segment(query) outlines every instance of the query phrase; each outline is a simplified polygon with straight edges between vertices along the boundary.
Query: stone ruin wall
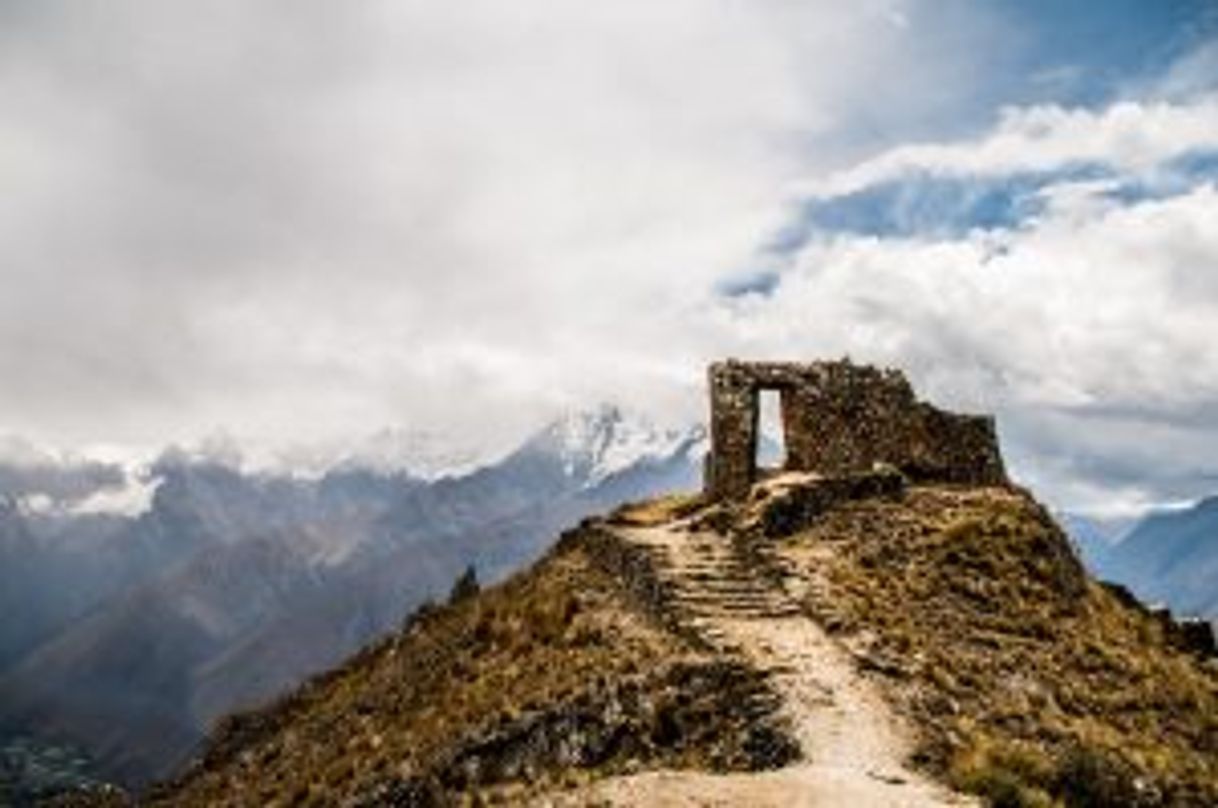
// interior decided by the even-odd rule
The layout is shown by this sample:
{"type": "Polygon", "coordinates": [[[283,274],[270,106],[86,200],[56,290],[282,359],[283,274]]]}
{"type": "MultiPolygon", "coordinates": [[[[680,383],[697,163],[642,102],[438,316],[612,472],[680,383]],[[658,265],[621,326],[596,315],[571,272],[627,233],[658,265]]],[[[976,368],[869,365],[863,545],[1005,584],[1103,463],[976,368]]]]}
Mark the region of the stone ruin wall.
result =
{"type": "Polygon", "coordinates": [[[878,462],[894,466],[913,480],[987,485],[1007,483],[992,417],[949,413],[919,401],[901,372],[856,365],[847,360],[806,364],[787,362],[744,362],[732,360],[712,364],[709,370],[712,449],[707,458],[705,489],[714,498],[734,498],[746,495],[759,474],[755,464],[759,420],[758,397],[761,390],[776,390],[780,395],[786,457],[783,469],[834,475],[868,471],[878,462]]]}

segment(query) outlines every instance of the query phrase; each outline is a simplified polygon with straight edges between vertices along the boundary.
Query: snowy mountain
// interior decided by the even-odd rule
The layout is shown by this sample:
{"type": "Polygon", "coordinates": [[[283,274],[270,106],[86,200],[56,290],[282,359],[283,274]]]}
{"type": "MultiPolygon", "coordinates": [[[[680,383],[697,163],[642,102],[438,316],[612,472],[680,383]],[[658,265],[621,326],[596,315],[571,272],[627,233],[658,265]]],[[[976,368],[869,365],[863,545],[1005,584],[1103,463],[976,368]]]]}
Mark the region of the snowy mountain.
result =
{"type": "Polygon", "coordinates": [[[435,430],[394,426],[383,428],[356,440],[299,446],[270,453],[252,463],[251,467],[266,472],[299,476],[318,477],[338,470],[356,470],[369,471],[384,475],[406,475],[418,479],[430,481],[443,477],[465,475],[495,460],[495,453],[462,436],[435,430]]]}
{"type": "Polygon", "coordinates": [[[582,488],[592,488],[610,478],[633,468],[658,465],[678,457],[691,458],[706,451],[705,429],[699,425],[683,428],[662,428],[641,414],[627,411],[616,405],[605,404],[593,410],[569,413],[553,421],[525,444],[523,450],[552,456],[560,462],[565,475],[579,483],[582,488]]]}
{"type": "Polygon", "coordinates": [[[460,444],[452,436],[433,431],[396,428],[386,428],[365,439],[341,465],[348,468],[360,468],[387,473],[399,471],[420,479],[433,480],[446,476],[458,476],[467,474],[486,462],[487,458],[477,446],[460,444]]]}

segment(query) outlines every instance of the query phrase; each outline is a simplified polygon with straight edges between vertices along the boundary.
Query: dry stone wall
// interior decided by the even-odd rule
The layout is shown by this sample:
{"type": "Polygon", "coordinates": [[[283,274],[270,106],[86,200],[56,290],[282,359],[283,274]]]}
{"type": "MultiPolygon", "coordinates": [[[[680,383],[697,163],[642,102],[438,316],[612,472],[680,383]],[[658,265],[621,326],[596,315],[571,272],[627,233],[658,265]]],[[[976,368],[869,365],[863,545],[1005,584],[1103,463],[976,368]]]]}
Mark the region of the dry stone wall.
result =
{"type": "Polygon", "coordinates": [[[878,463],[894,466],[914,481],[954,482],[981,485],[1005,484],[1007,480],[992,417],[950,413],[919,401],[901,372],[853,364],[847,360],[832,362],[746,362],[730,360],[711,364],[709,371],[712,449],[706,460],[705,489],[713,498],[737,498],[746,495],[758,475],[755,459],[758,436],[758,393],[763,390],[776,390],[780,395],[786,454],[784,469],[834,475],[868,471],[878,463]]]}

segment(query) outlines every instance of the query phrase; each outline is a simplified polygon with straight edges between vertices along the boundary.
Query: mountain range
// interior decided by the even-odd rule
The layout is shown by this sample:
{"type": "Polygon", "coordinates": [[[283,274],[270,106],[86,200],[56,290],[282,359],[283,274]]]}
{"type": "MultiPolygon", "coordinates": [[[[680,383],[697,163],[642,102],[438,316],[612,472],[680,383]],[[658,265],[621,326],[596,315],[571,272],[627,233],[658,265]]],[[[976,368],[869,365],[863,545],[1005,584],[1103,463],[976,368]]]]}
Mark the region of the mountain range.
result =
{"type": "Polygon", "coordinates": [[[232,716],[216,729],[194,764],[138,796],[153,806],[275,805],[858,806],[1212,806],[1218,803],[1218,671],[1211,654],[1174,623],[1091,578],[1046,510],[1020,487],[910,480],[889,466],[865,471],[773,474],[735,501],[680,494],[629,504],[563,532],[539,561],[494,587],[462,586],[447,603],[419,611],[400,628],[266,708],[232,716]]]}
{"type": "Polygon", "coordinates": [[[1180,614],[1205,617],[1218,622],[1218,497],[1208,497],[1187,508],[1152,512],[1114,542],[1093,544],[1089,556],[1090,566],[1101,577],[1124,584],[1144,601],[1165,604],[1180,614]]]}
{"type": "Polygon", "coordinates": [[[701,429],[664,430],[615,406],[555,420],[505,457],[476,469],[446,474],[432,466],[430,478],[371,464],[343,463],[314,478],[241,470],[215,460],[168,452],[149,471],[156,484],[149,507],[140,515],[35,513],[11,499],[0,505],[0,608],[23,617],[0,626],[0,733],[85,748],[105,776],[136,785],[172,771],[192,754],[212,722],[234,710],[264,703],[311,674],[325,670],[400,623],[422,601],[444,597],[455,578],[472,565],[482,581],[495,581],[539,557],[555,533],[590,514],[654,492],[696,488],[705,441],[701,429]]]}
{"type": "MultiPolygon", "coordinates": [[[[306,477],[282,471],[250,471],[217,457],[168,451],[147,471],[153,493],[146,509],[135,515],[32,509],[19,497],[0,498],[0,608],[15,618],[0,622],[0,743],[16,739],[87,751],[101,776],[134,786],[171,773],[196,751],[209,726],[233,711],[265,703],[394,629],[423,601],[445,598],[454,580],[472,565],[483,583],[499,580],[539,558],[559,531],[622,502],[698,487],[705,441],[703,428],[660,429],[641,416],[607,406],[555,420],[505,456],[479,465],[472,454],[389,430],[347,457],[329,457],[323,470],[306,477]]],[[[1144,600],[1165,602],[1178,612],[1218,618],[1218,498],[1185,510],[1156,513],[1122,532],[1076,515],[1062,517],[1088,567],[1103,577],[1128,585],[1144,600]]],[[[762,458],[776,459],[782,449],[765,439],[762,458]]]]}

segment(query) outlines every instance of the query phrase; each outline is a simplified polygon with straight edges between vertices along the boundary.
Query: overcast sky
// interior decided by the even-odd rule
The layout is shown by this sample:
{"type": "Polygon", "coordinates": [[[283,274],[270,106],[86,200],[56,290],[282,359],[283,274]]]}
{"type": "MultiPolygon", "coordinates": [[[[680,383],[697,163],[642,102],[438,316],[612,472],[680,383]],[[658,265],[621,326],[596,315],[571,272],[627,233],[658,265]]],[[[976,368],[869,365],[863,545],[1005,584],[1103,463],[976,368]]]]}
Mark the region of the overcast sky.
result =
{"type": "Polygon", "coordinates": [[[853,358],[902,366],[935,401],[995,413],[1017,474],[1059,505],[1104,510],[1218,492],[1218,15],[1206,0],[971,2],[960,0],[545,2],[0,0],[0,450],[21,457],[149,457],[168,443],[196,444],[219,432],[262,449],[353,439],[396,424],[502,445],[559,410],[612,399],[676,421],[701,417],[703,365],[715,357],[853,358]]]}

